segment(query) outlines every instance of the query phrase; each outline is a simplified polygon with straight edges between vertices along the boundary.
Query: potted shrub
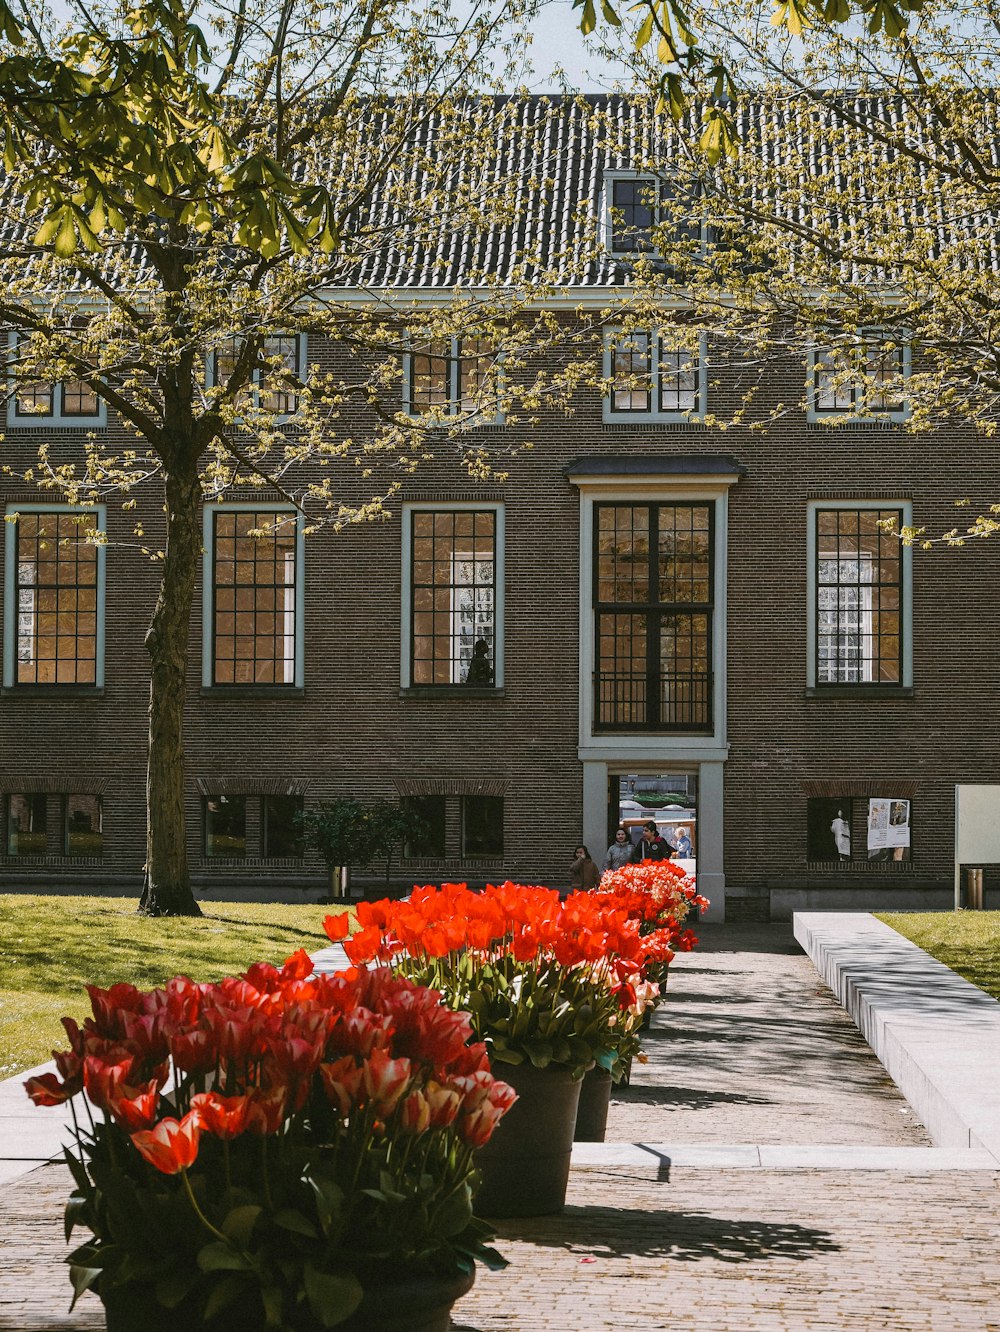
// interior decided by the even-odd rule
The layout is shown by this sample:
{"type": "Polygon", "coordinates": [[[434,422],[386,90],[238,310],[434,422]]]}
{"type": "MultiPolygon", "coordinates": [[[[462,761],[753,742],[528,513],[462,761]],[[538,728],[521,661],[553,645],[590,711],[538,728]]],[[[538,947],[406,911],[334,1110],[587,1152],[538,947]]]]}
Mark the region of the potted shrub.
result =
{"type": "Polygon", "coordinates": [[[75,1103],[75,1143],[65,1154],[77,1187],[65,1212],[67,1235],[80,1226],[91,1233],[68,1257],[75,1296],[93,1289],[106,1305],[109,1332],[250,1328],[302,1332],[323,1328],[436,1332],[447,1327],[450,1304],[472,1285],[475,1259],[502,1265],[472,1211],[473,1151],[484,1144],[515,1096],[491,1075],[485,1045],[472,1042],[469,1019],[441,1004],[439,995],[383,968],[316,977],[303,951],[279,969],[259,963],[240,978],[200,986],[181,976],[148,993],[127,985],[89,989],[93,1013],[81,1026],[64,1018],[71,1048],[56,1055],[58,1072],[29,1080],[26,1090],[37,1104],[75,1103]]]}
{"type": "Polygon", "coordinates": [[[344,797],[320,804],[303,812],[300,819],[304,843],[318,851],[330,873],[330,901],[351,897],[350,878],[352,867],[365,868],[382,857],[385,861],[386,880],[388,884],[394,852],[405,844],[418,838],[425,828],[424,821],[413,811],[391,801],[379,801],[367,805],[353,798],[344,797]]]}
{"type": "Polygon", "coordinates": [[[622,1016],[639,1002],[646,960],[668,955],[664,934],[641,935],[639,923],[617,904],[590,893],[575,893],[562,902],[557,891],[507,883],[473,893],[463,884],[416,888],[408,901],[359,904],[359,931],[347,939],[348,920],[331,916],[325,923],[330,938],[343,940],[348,957],[358,965],[391,962],[403,975],[441,991],[453,1008],[469,1011],[475,1037],[486,1044],[492,1069],[515,1087],[520,1101],[490,1147],[480,1158],[484,1177],[475,1205],[486,1216],[537,1215],[559,1210],[564,1202],[581,1079],[594,1064],[610,1071],[630,1025],[622,1016]]]}

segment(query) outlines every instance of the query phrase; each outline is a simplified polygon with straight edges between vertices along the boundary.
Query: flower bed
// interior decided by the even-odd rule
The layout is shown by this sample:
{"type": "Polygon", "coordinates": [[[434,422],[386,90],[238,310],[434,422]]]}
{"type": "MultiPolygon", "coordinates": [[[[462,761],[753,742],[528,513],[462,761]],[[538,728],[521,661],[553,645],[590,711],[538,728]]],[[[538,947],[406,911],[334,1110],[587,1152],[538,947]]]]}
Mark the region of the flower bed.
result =
{"type": "Polygon", "coordinates": [[[628,1052],[630,1038],[658,989],[646,976],[651,967],[664,968],[673,957],[673,946],[690,947],[694,936],[680,929],[681,905],[697,900],[691,884],[653,895],[646,866],[637,866],[633,875],[613,881],[604,891],[573,893],[563,901],[553,889],[505,883],[474,893],[463,884],[417,887],[408,901],[360,903],[356,913],[362,929],[347,939],[348,921],[333,916],[324,923],[331,939],[343,939],[348,958],[355,964],[390,963],[407,977],[443,992],[452,1008],[469,1011],[476,1038],[486,1043],[493,1065],[529,1061],[536,1067],[563,1067],[579,1078],[593,1064],[610,1070],[628,1052]],[[667,902],[677,909],[665,915],[667,902]]]}

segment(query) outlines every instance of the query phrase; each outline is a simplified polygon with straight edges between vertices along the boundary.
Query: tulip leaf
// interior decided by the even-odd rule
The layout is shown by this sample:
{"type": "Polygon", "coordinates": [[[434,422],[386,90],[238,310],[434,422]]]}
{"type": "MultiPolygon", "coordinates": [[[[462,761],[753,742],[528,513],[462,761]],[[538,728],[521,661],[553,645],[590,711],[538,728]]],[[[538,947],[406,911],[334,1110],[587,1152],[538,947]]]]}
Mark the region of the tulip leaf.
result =
{"type": "Polygon", "coordinates": [[[332,1327],[343,1321],[355,1311],[361,1302],[363,1292],[359,1281],[353,1273],[322,1273],[307,1263],[303,1270],[304,1287],[310,1308],[324,1327],[332,1327]]]}
{"type": "Polygon", "coordinates": [[[431,1224],[435,1235],[448,1237],[459,1234],[465,1229],[473,1215],[470,1185],[465,1186],[446,1198],[433,1214],[431,1224]]]}
{"type": "Polygon", "coordinates": [[[199,1279],[198,1273],[186,1268],[174,1270],[158,1280],[155,1287],[156,1298],[159,1304],[165,1308],[170,1309],[177,1307],[186,1297],[199,1279]]]}
{"type": "Polygon", "coordinates": [[[84,1193],[93,1194],[93,1186],[82,1161],[77,1158],[68,1148],[64,1147],[64,1156],[65,1162],[78,1188],[84,1193]]]}
{"type": "Polygon", "coordinates": [[[220,1241],[213,1241],[204,1246],[198,1253],[197,1258],[198,1267],[204,1272],[228,1270],[248,1270],[250,1266],[249,1260],[231,1245],[220,1241]]]}
{"type": "Polygon", "coordinates": [[[70,1308],[70,1312],[79,1297],[88,1290],[92,1289],[96,1282],[103,1272],[101,1267],[82,1266],[77,1264],[70,1264],[70,1277],[74,1293],[70,1308]]]}
{"type": "Polygon", "coordinates": [[[283,1229],[312,1238],[318,1238],[318,1233],[315,1227],[302,1212],[294,1209],[284,1209],[275,1214],[273,1219],[275,1224],[283,1229]]]}
{"type": "Polygon", "coordinates": [[[228,1275],[213,1284],[204,1310],[204,1320],[207,1324],[220,1312],[238,1298],[246,1289],[246,1279],[233,1275],[228,1275]]]}
{"type": "Polygon", "coordinates": [[[338,1224],[343,1212],[344,1192],[334,1180],[310,1174],[307,1179],[316,1196],[317,1208],[321,1227],[325,1236],[338,1224]]]}
{"type": "Polygon", "coordinates": [[[234,1208],[228,1214],[222,1224],[221,1228],[224,1234],[235,1244],[242,1246],[247,1245],[257,1220],[263,1209],[257,1205],[247,1205],[234,1208]]]}
{"type": "Polygon", "coordinates": [[[85,1219],[90,1205],[90,1200],[89,1196],[79,1191],[74,1191],[67,1202],[64,1214],[64,1236],[67,1241],[70,1239],[73,1229],[85,1219]]]}

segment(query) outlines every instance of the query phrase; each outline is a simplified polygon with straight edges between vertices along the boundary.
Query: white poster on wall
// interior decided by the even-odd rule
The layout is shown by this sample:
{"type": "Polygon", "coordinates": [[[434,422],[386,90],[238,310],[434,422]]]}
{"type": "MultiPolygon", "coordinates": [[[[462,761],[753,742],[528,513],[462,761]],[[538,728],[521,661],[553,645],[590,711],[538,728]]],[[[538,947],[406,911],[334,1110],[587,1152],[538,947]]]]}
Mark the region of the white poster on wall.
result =
{"type": "Polygon", "coordinates": [[[882,798],[874,798],[869,801],[867,832],[867,844],[869,852],[908,847],[910,843],[910,801],[904,799],[882,798]]]}

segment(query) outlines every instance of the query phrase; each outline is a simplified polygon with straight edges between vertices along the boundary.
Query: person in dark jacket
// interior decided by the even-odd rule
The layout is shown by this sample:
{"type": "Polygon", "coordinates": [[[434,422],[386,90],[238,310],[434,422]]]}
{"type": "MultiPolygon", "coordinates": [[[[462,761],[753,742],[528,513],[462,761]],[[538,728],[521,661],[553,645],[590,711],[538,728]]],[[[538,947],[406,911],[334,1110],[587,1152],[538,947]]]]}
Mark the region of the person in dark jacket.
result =
{"type": "Polygon", "coordinates": [[[642,835],[633,852],[632,857],[633,863],[640,863],[646,860],[658,861],[671,859],[672,849],[663,837],[659,834],[656,823],[652,820],[644,824],[642,835]]]}
{"type": "Polygon", "coordinates": [[[586,846],[579,844],[575,851],[575,858],[571,865],[570,876],[570,891],[595,889],[598,885],[600,874],[598,867],[592,859],[586,846]]]}

